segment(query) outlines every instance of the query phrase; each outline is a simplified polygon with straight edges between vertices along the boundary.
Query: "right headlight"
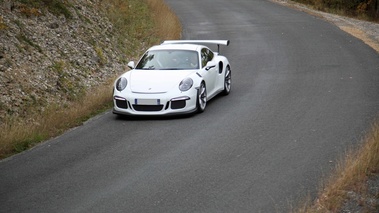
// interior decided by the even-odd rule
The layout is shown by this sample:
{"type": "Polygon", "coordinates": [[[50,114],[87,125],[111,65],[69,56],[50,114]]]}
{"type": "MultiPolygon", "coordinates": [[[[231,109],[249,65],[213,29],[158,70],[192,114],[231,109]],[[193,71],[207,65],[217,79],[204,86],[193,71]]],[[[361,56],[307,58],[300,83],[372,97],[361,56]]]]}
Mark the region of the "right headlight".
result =
{"type": "Polygon", "coordinates": [[[188,91],[192,86],[193,84],[193,80],[191,78],[187,78],[183,80],[182,80],[179,86],[180,91],[185,92],[183,91],[188,91]]]}
{"type": "Polygon", "coordinates": [[[127,79],[124,77],[122,77],[118,79],[116,83],[116,89],[119,91],[121,91],[125,89],[127,85],[127,79]]]}

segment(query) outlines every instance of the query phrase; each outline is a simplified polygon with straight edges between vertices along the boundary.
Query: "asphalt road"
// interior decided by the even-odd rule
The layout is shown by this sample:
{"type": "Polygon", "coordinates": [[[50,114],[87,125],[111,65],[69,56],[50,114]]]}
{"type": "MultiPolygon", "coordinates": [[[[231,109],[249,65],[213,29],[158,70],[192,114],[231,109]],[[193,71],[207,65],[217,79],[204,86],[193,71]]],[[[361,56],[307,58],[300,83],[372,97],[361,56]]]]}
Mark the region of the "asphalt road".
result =
{"type": "Polygon", "coordinates": [[[230,59],[233,75],[232,91],[230,95],[212,100],[204,113],[190,117],[166,119],[121,119],[108,112],[89,121],[82,126],[74,129],[31,150],[0,162],[0,212],[286,212],[302,198],[309,194],[314,197],[318,186],[323,177],[327,176],[347,147],[356,146],[379,112],[379,62],[378,54],[361,42],[321,19],[263,0],[194,0],[188,1],[166,0],[179,16],[184,27],[183,38],[188,39],[231,39],[231,45],[220,50],[230,59]]]}

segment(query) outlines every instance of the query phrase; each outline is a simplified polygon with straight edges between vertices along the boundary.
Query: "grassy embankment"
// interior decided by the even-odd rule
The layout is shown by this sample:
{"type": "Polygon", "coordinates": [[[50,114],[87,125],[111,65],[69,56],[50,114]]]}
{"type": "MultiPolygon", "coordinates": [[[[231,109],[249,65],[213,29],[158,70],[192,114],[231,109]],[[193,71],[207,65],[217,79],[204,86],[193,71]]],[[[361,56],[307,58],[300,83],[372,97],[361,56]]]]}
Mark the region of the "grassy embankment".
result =
{"type": "MultiPolygon", "coordinates": [[[[375,192],[370,191],[368,184],[368,179],[377,177],[379,173],[379,126],[376,122],[369,133],[362,141],[362,145],[358,150],[354,149],[347,151],[346,155],[341,159],[336,167],[335,171],[320,187],[317,200],[308,200],[294,211],[299,213],[332,212],[341,212],[344,203],[350,199],[353,199],[353,205],[358,205],[362,212],[379,212],[379,205],[371,200],[379,198],[379,191],[375,192]]],[[[351,17],[375,22],[379,22],[379,0],[363,0],[359,1],[353,0],[348,0],[344,1],[338,0],[293,0],[308,5],[314,9],[351,17]]],[[[378,51],[377,45],[376,44],[372,47],[378,51]]]]}
{"type": "MultiPolygon", "coordinates": [[[[80,125],[90,117],[111,107],[112,101],[111,93],[113,81],[117,76],[108,80],[106,84],[91,89],[91,93],[84,93],[83,97],[79,98],[63,107],[57,104],[51,105],[40,114],[40,110],[31,108],[29,111],[27,120],[22,117],[8,117],[2,126],[0,126],[0,159],[28,149],[42,141],[58,135],[70,128],[80,125]]],[[[177,18],[162,0],[102,0],[100,5],[96,5],[101,13],[107,16],[117,30],[117,39],[120,44],[120,48],[125,49],[125,58],[135,58],[143,52],[145,47],[156,44],[165,39],[177,39],[180,37],[181,27],[177,18]],[[129,41],[126,48],[125,40],[129,41]]],[[[55,0],[51,1],[37,0],[19,0],[25,5],[28,12],[38,11],[38,7],[44,7],[54,14],[70,15],[69,5],[55,0]]],[[[1,27],[6,30],[6,26],[1,27]]]]}

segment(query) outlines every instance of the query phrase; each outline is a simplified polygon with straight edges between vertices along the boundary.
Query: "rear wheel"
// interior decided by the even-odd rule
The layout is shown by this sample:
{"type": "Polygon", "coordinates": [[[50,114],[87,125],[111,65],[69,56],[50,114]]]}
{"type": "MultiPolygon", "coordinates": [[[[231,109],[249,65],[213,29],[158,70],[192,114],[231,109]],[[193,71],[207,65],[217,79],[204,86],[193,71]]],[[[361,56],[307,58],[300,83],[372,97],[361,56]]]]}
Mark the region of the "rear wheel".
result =
{"type": "Polygon", "coordinates": [[[226,67],[224,82],[224,89],[222,94],[224,95],[228,95],[230,93],[231,87],[231,70],[229,66],[226,67]]]}
{"type": "Polygon", "coordinates": [[[200,85],[200,86],[197,93],[197,111],[200,113],[204,112],[205,108],[206,108],[207,100],[207,94],[206,87],[204,82],[203,81],[200,85]]]}

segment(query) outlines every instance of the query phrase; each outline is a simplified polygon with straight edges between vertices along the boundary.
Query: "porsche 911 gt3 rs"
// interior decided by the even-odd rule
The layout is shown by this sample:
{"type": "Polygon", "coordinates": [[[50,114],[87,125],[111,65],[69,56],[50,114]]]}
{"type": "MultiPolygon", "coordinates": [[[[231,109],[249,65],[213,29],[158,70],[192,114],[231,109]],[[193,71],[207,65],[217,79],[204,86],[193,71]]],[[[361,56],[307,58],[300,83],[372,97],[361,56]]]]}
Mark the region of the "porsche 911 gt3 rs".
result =
{"type": "Polygon", "coordinates": [[[227,58],[219,53],[221,45],[229,46],[229,40],[172,40],[163,42],[161,45],[154,46],[146,51],[137,64],[132,61],[127,64],[131,70],[124,73],[115,81],[114,85],[113,100],[114,104],[113,113],[123,115],[161,115],[182,114],[198,112],[202,112],[206,109],[207,101],[219,94],[228,95],[231,90],[231,67],[227,58]],[[213,51],[203,44],[211,44],[219,46],[217,52],[213,51]]]}

